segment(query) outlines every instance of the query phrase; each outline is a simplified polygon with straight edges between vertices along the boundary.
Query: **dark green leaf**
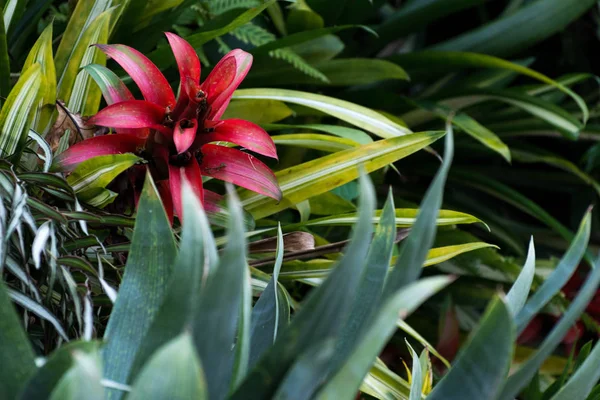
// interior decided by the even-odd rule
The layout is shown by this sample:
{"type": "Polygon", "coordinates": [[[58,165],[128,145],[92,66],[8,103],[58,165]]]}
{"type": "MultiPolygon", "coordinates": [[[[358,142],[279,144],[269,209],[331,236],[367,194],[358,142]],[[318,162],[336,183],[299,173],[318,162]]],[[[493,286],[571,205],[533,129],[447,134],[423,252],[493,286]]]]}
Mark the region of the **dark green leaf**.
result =
{"type": "Polygon", "coordinates": [[[427,258],[428,251],[432,247],[437,228],[436,221],[442,202],[445,183],[452,161],[454,150],[453,134],[451,125],[447,124],[447,130],[445,142],[445,153],[443,163],[430,186],[420,206],[420,211],[408,237],[401,245],[396,263],[386,282],[383,298],[385,300],[403,286],[416,280],[421,273],[422,266],[427,258]]]}
{"type": "Polygon", "coordinates": [[[509,377],[505,384],[502,392],[498,399],[503,400],[513,399],[527,384],[534,376],[542,364],[552,353],[560,343],[569,330],[584,311],[588,304],[595,294],[600,283],[600,258],[595,263],[595,264],[577,295],[562,317],[542,343],[528,360],[522,364],[521,368],[509,377]]]}
{"type": "Polygon", "coordinates": [[[0,277],[0,359],[5,363],[10,363],[10,367],[6,364],[4,368],[0,368],[0,392],[4,398],[11,399],[16,398],[24,387],[27,381],[35,372],[36,368],[34,358],[34,353],[28,338],[15,311],[14,307],[6,290],[5,284],[0,277]]]}
{"type": "Polygon", "coordinates": [[[204,376],[199,358],[195,350],[189,333],[184,333],[160,347],[153,355],[141,371],[132,386],[132,391],[127,400],[157,400],[164,399],[181,400],[196,399],[200,400],[208,398],[204,376]]]}
{"type": "Polygon", "coordinates": [[[279,330],[284,329],[289,319],[289,305],[279,295],[278,276],[283,260],[284,251],[283,238],[280,225],[278,228],[276,258],[273,269],[272,276],[267,286],[252,309],[251,328],[251,343],[249,364],[251,368],[256,363],[263,353],[269,349],[275,341],[279,330]]]}
{"type": "Polygon", "coordinates": [[[489,306],[477,329],[463,347],[451,369],[434,388],[428,399],[433,400],[472,400],[495,399],[502,387],[512,359],[512,348],[515,335],[513,322],[508,307],[501,299],[495,298],[489,306]]]}
{"type": "MultiPolygon", "coordinates": [[[[104,374],[106,378],[121,384],[126,384],[136,355],[164,297],[176,254],[176,248],[169,223],[157,190],[151,178],[148,174],[138,206],[137,220],[123,279],[119,289],[119,293],[106,329],[107,346],[103,349],[104,374]]],[[[110,398],[120,398],[121,393],[112,389],[108,393],[110,398]]]]}
{"type": "Polygon", "coordinates": [[[57,384],[70,368],[74,366],[75,359],[73,357],[74,352],[92,353],[99,350],[99,342],[94,342],[78,341],[65,344],[58,349],[48,358],[43,366],[39,368],[33,377],[27,382],[27,386],[21,395],[21,400],[35,400],[48,398],[57,384]]]}
{"type": "Polygon", "coordinates": [[[586,251],[590,236],[591,226],[591,210],[586,213],[582,220],[577,233],[569,249],[551,274],[538,289],[532,297],[515,317],[515,321],[518,333],[522,332],[531,320],[552,298],[567,282],[578,266],[586,251]]]}
{"type": "Polygon", "coordinates": [[[231,399],[245,399],[248,392],[259,398],[267,398],[273,395],[280,380],[285,376],[297,357],[317,342],[334,336],[342,329],[344,321],[350,313],[355,290],[358,286],[368,250],[373,229],[371,220],[375,203],[373,187],[365,176],[361,177],[360,219],[353,232],[352,239],[338,265],[323,284],[312,291],[288,327],[280,333],[274,345],[261,359],[233,395],[231,399]]]}

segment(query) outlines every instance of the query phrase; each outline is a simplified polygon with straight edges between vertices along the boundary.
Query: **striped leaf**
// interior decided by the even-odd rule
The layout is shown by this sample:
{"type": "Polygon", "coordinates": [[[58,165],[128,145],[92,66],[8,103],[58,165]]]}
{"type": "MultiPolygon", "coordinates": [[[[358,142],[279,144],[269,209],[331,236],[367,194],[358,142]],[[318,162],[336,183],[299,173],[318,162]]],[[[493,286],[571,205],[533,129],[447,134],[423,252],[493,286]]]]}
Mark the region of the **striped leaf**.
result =
{"type": "Polygon", "coordinates": [[[40,95],[40,91],[43,81],[42,68],[39,63],[35,63],[23,73],[11,91],[0,113],[0,156],[4,157],[12,155],[20,150],[26,139],[40,95]]]}
{"type": "Polygon", "coordinates": [[[91,63],[103,65],[106,61],[106,56],[98,48],[89,46],[99,43],[106,43],[108,39],[110,21],[114,8],[106,11],[97,16],[90,24],[82,35],[76,46],[73,50],[63,71],[59,76],[58,89],[58,97],[66,103],[69,110],[75,113],[80,113],[83,115],[91,115],[97,112],[100,103],[101,95],[100,89],[87,72],[81,70],[81,68],[91,63]]]}
{"type": "Polygon", "coordinates": [[[77,193],[99,188],[104,188],[117,176],[141,160],[140,158],[133,154],[129,153],[124,154],[108,155],[95,157],[85,161],[78,165],[74,171],[68,176],[67,181],[77,193]]]}

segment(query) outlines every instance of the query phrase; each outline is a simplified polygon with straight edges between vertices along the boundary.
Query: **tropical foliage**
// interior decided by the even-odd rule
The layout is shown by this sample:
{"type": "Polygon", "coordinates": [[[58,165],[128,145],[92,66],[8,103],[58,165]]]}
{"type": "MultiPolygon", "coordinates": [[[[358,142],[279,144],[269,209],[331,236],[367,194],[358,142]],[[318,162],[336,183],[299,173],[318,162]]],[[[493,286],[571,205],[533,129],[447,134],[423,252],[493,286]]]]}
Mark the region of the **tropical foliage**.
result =
{"type": "Polygon", "coordinates": [[[600,331],[597,213],[599,155],[598,104],[594,52],[598,50],[598,13],[595,0],[416,0],[400,1],[248,0],[0,0],[0,54],[0,359],[11,368],[0,368],[0,398],[63,399],[97,398],[322,399],[594,399],[600,394],[597,338],[600,331]]]}

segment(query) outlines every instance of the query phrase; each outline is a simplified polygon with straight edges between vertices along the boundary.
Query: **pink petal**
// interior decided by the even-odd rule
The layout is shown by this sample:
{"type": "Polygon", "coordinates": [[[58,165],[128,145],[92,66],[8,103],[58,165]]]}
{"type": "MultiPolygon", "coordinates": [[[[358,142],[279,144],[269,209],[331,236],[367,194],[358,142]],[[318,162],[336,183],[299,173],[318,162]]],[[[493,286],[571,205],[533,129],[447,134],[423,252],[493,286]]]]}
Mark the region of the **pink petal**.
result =
{"type": "Polygon", "coordinates": [[[146,100],[166,108],[173,109],[175,105],[175,98],[172,89],[164,76],[156,66],[146,57],[138,51],[128,46],[118,44],[114,45],[105,45],[97,44],[96,46],[102,50],[107,55],[115,60],[131,77],[137,84],[146,100]]]}
{"type": "Polygon", "coordinates": [[[210,144],[206,144],[201,148],[202,158],[201,167],[203,175],[211,176],[224,181],[230,182],[261,194],[280,200],[282,195],[275,176],[271,170],[263,163],[259,160],[251,155],[236,149],[210,144]]]}
{"type": "Polygon", "coordinates": [[[184,119],[177,121],[173,134],[173,140],[176,148],[179,154],[180,154],[188,150],[191,145],[193,144],[196,137],[197,125],[197,121],[194,119],[184,119]]]}
{"type": "MultiPolygon", "coordinates": [[[[266,131],[257,125],[248,121],[237,119],[226,120],[215,122],[213,127],[214,131],[211,133],[197,135],[197,141],[201,144],[218,141],[222,141],[234,143],[254,152],[277,159],[277,154],[275,145],[273,141],[266,131]]],[[[205,126],[209,127],[213,124],[208,120],[205,126]]]]}
{"type": "Polygon", "coordinates": [[[164,121],[166,113],[164,108],[151,102],[140,100],[131,100],[118,103],[108,106],[100,111],[88,121],[91,124],[114,128],[126,128],[130,129],[145,128],[155,129],[169,136],[172,134],[172,130],[162,124],[164,121]]]}
{"type": "Polygon", "coordinates": [[[169,32],[166,32],[165,34],[173,51],[178,65],[180,76],[180,85],[184,85],[188,78],[197,84],[199,84],[201,67],[199,59],[193,47],[189,43],[179,36],[169,32]]]}
{"type": "Polygon", "coordinates": [[[202,90],[206,93],[208,101],[212,109],[208,117],[214,120],[219,119],[224,112],[234,92],[241,83],[249,71],[252,64],[253,59],[252,55],[240,49],[235,49],[230,52],[221,59],[214,68],[201,86],[202,90]]]}
{"type": "Polygon", "coordinates": [[[63,171],[70,171],[80,163],[93,157],[105,155],[128,153],[136,153],[137,150],[144,147],[145,140],[134,135],[118,134],[113,134],[101,136],[93,137],[77,143],[71,146],[54,159],[54,168],[63,171]]]}
{"type": "Polygon", "coordinates": [[[201,172],[198,164],[195,158],[192,158],[188,164],[184,166],[169,165],[169,174],[170,188],[172,199],[176,214],[181,221],[183,213],[182,210],[181,175],[184,173],[191,186],[193,191],[198,197],[202,204],[204,201],[204,196],[201,172]]]}

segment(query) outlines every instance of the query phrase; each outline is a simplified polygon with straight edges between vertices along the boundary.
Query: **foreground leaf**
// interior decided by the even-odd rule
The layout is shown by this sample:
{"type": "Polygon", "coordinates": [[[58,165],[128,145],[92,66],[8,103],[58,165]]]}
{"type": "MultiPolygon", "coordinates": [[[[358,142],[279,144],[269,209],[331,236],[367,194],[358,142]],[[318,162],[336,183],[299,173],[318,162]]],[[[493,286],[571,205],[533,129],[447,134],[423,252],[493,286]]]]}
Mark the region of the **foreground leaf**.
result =
{"type": "MultiPolygon", "coordinates": [[[[103,350],[104,368],[104,377],[125,385],[136,354],[164,297],[176,252],[175,244],[171,231],[171,227],[166,215],[156,188],[152,180],[148,174],[138,206],[138,213],[132,239],[132,243],[116,303],[113,308],[104,336],[107,343],[103,350]]],[[[110,389],[108,398],[120,398],[123,393],[110,389]]]]}
{"type": "Polygon", "coordinates": [[[515,321],[519,335],[523,331],[531,320],[552,298],[568,281],[578,266],[586,250],[590,236],[591,226],[591,211],[588,211],[581,222],[576,236],[568,250],[563,257],[552,273],[536,291],[535,293],[515,317],[515,321]]]}
{"type": "MultiPolygon", "coordinates": [[[[352,239],[343,257],[328,279],[320,286],[312,291],[288,327],[282,331],[275,343],[256,365],[233,395],[231,399],[245,399],[248,392],[257,398],[268,398],[274,394],[278,385],[300,355],[312,347],[336,336],[343,327],[343,322],[351,311],[353,294],[359,282],[373,229],[370,219],[373,211],[375,198],[373,187],[363,175],[362,182],[360,204],[361,216],[353,234],[352,239]]],[[[321,378],[325,380],[329,371],[325,370],[321,378]]],[[[312,391],[308,390],[302,396],[310,396],[312,391]]]]}
{"type": "Polygon", "coordinates": [[[434,388],[428,399],[433,400],[443,399],[470,400],[495,399],[503,384],[512,358],[512,347],[515,335],[513,322],[508,307],[501,299],[495,298],[489,306],[478,327],[457,357],[451,369],[434,388]]]}
{"type": "Polygon", "coordinates": [[[363,379],[383,347],[396,328],[396,319],[398,315],[406,315],[428,298],[443,288],[451,282],[453,278],[446,276],[440,276],[426,278],[411,284],[392,295],[386,300],[374,319],[369,325],[368,330],[343,367],[327,384],[318,395],[318,399],[351,399],[359,389],[363,379]]]}
{"type": "Polygon", "coordinates": [[[24,387],[27,381],[36,371],[33,349],[17,315],[6,290],[5,283],[0,278],[0,360],[10,361],[10,368],[0,368],[0,392],[4,398],[16,398],[24,387]]]}
{"type": "Polygon", "coordinates": [[[196,399],[200,400],[208,398],[204,376],[200,361],[193,346],[190,333],[184,333],[158,349],[145,366],[133,384],[131,394],[126,398],[130,400],[167,399],[179,400],[196,399]]]}
{"type": "Polygon", "coordinates": [[[548,358],[560,343],[569,330],[581,315],[595,294],[600,283],[600,269],[599,265],[600,259],[597,259],[595,264],[577,295],[562,317],[535,352],[526,362],[522,364],[520,369],[513,374],[506,380],[501,395],[497,398],[500,400],[506,400],[513,399],[527,384],[535,375],[546,358],[548,358]]]}

